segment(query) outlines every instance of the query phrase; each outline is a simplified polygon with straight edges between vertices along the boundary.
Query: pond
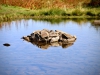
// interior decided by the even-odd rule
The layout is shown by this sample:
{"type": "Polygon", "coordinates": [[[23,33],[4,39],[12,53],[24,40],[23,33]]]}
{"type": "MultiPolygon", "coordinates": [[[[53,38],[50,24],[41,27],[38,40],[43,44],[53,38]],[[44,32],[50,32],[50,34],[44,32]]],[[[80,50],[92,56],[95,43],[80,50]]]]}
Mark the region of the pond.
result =
{"type": "Polygon", "coordinates": [[[0,25],[0,75],[100,75],[100,26],[96,26],[92,24],[91,20],[87,19],[88,20],[80,20],[60,19],[46,19],[42,20],[30,19],[23,19],[19,20],[15,20],[8,22],[1,22],[0,25]],[[56,46],[51,46],[45,49],[46,48],[40,48],[37,46],[32,44],[32,43],[25,41],[22,39],[21,38],[30,34],[34,31],[38,30],[42,30],[43,29],[56,30],[60,30],[68,33],[74,35],[76,35],[77,39],[74,43],[74,44],[66,48],[61,47],[63,46],[54,47],[56,46]],[[5,43],[9,43],[11,45],[7,47],[3,45],[5,43]]]}

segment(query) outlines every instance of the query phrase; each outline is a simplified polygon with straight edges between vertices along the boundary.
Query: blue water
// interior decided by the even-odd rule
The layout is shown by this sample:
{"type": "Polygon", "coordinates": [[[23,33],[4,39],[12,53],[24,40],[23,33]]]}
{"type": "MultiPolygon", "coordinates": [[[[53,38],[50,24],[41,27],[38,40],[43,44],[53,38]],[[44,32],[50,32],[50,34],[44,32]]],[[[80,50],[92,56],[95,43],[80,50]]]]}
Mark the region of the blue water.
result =
{"type": "Polygon", "coordinates": [[[23,19],[21,20],[17,20],[9,22],[4,22],[0,23],[0,75],[100,75],[100,26],[93,26],[91,22],[89,21],[84,21],[80,23],[70,20],[66,21],[62,21],[58,23],[52,23],[47,21],[37,20],[28,19],[28,20],[23,19]],[[34,31],[39,30],[43,30],[41,29],[57,30],[61,30],[70,34],[78,36],[77,37],[77,39],[73,45],[67,48],[62,48],[61,46],[57,47],[55,47],[51,46],[46,49],[42,49],[37,47],[37,46],[30,43],[31,42],[23,41],[21,38],[21,37],[26,36],[30,34],[34,31]],[[9,43],[12,45],[8,47],[2,45],[5,43],[9,43]]]}

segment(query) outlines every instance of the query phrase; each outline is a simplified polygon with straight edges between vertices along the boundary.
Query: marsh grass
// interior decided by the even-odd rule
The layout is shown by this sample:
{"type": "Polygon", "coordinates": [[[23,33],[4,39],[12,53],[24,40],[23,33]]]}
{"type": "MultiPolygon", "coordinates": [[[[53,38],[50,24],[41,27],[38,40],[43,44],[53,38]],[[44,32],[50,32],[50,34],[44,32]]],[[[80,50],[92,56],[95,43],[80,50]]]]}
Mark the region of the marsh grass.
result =
{"type": "Polygon", "coordinates": [[[84,8],[81,6],[74,8],[59,9],[61,8],[57,9],[59,8],[49,8],[51,9],[46,8],[35,10],[28,9],[16,6],[2,5],[0,7],[1,11],[0,9],[0,20],[7,20],[21,18],[31,18],[29,17],[35,18],[39,17],[46,18],[44,17],[48,18],[46,17],[53,18],[63,17],[66,18],[79,18],[83,17],[87,18],[90,17],[88,18],[92,17],[90,18],[95,17],[97,17],[95,18],[100,17],[100,9],[99,11],[100,7],[96,8],[89,8],[91,7],[84,8]]]}
{"type": "Polygon", "coordinates": [[[91,0],[86,1],[88,0],[0,0],[0,4],[4,4],[13,6],[17,6],[26,8],[35,9],[49,8],[54,8],[55,7],[63,9],[64,8],[69,8],[74,7],[81,4],[85,3],[89,3],[91,0]]]}
{"type": "Polygon", "coordinates": [[[53,8],[54,9],[49,9],[41,11],[40,10],[40,15],[43,15],[48,16],[50,15],[55,16],[62,16],[66,14],[66,11],[65,11],[61,9],[53,8]]]}

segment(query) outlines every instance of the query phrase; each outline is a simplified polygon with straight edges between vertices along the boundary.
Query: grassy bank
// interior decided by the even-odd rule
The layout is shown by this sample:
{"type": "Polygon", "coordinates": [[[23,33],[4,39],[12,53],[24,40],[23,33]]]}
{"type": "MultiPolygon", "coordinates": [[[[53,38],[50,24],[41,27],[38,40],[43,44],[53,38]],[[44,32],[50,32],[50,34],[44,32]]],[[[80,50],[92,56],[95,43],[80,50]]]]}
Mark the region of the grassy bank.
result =
{"type": "Polygon", "coordinates": [[[46,8],[33,10],[25,8],[14,6],[5,5],[1,5],[0,8],[0,19],[1,21],[6,20],[16,19],[19,18],[99,18],[100,16],[100,9],[99,11],[100,7],[96,8],[94,8],[88,7],[84,8],[80,6],[75,8],[70,8],[62,9],[58,8],[60,9],[56,8],[49,8],[51,9],[46,8]]]}

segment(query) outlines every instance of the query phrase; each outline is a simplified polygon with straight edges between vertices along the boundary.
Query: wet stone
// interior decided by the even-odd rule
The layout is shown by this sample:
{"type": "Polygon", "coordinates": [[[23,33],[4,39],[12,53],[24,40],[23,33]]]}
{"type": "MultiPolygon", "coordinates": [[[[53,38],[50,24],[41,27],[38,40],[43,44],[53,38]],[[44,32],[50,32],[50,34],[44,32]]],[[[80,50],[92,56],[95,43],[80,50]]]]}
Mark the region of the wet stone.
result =
{"type": "Polygon", "coordinates": [[[11,45],[8,43],[4,43],[3,45],[8,47],[9,46],[11,45]]]}
{"type": "Polygon", "coordinates": [[[32,43],[32,44],[36,45],[40,48],[43,48],[43,46],[45,50],[46,49],[51,46],[61,46],[65,48],[65,45],[67,47],[69,43],[74,43],[77,38],[75,37],[77,36],[73,36],[69,34],[59,30],[52,31],[54,30],[42,29],[44,30],[38,30],[34,32],[27,36],[24,36],[23,39],[27,41],[32,43]]]}

